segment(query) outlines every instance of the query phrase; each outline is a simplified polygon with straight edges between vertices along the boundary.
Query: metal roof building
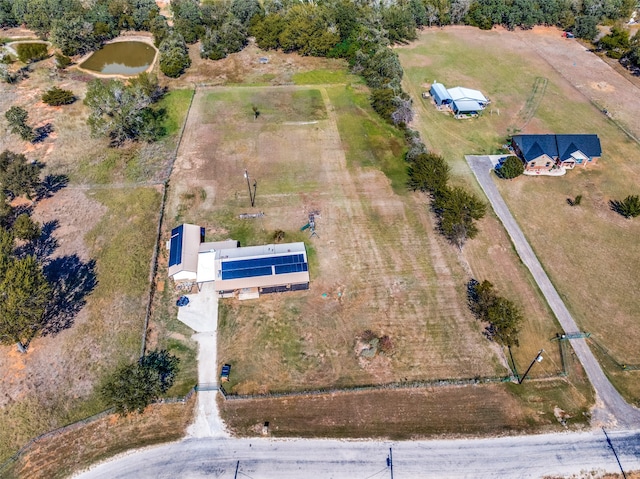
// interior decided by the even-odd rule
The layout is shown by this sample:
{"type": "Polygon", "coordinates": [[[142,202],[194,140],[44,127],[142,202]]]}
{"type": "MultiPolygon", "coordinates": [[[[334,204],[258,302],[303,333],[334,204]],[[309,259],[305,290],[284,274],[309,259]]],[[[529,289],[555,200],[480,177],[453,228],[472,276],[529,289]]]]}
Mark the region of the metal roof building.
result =
{"type": "Polygon", "coordinates": [[[258,296],[265,293],[304,290],[309,288],[309,280],[308,263],[306,249],[303,242],[296,243],[277,244],[218,250],[215,255],[215,288],[222,298],[237,294],[242,299],[258,296]]]}
{"type": "Polygon", "coordinates": [[[436,104],[436,105],[440,106],[444,104],[448,104],[452,102],[452,98],[447,90],[444,85],[440,83],[434,82],[431,86],[430,93],[436,104]]]}
{"type": "Polygon", "coordinates": [[[183,224],[173,229],[168,243],[169,255],[169,275],[178,284],[197,284],[199,288],[205,283],[213,281],[216,292],[222,297],[237,296],[241,299],[255,298],[264,293],[304,290],[309,288],[308,260],[304,242],[245,247],[240,248],[236,240],[204,243],[205,229],[197,225],[183,224]]]}
{"type": "Polygon", "coordinates": [[[476,101],[472,100],[454,100],[452,104],[452,109],[455,115],[478,115],[482,108],[480,104],[476,101]]]}
{"type": "Polygon", "coordinates": [[[171,230],[171,238],[169,244],[169,268],[168,275],[176,281],[195,281],[197,273],[198,256],[200,244],[204,241],[205,229],[197,225],[189,224],[183,224],[171,230]]]}
{"type": "Polygon", "coordinates": [[[480,105],[481,109],[485,108],[489,101],[480,91],[472,89],[461,87],[457,87],[446,90],[452,99],[453,102],[466,101],[475,101],[480,105]]]}

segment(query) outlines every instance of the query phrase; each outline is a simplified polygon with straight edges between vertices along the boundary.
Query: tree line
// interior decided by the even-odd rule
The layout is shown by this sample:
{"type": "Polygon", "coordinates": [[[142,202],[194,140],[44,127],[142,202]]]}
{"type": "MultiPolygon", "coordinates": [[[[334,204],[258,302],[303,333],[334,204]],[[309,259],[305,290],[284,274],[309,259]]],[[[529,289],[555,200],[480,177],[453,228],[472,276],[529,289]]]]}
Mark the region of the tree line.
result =
{"type": "MultiPolygon", "coordinates": [[[[572,31],[578,36],[593,39],[596,24],[627,18],[635,7],[635,0],[586,0],[579,2],[568,0],[411,0],[400,2],[353,2],[349,0],[330,0],[306,3],[290,0],[232,0],[224,2],[216,0],[175,0],[170,3],[173,19],[172,27],[164,18],[154,0],[95,0],[89,3],[78,0],[0,0],[0,27],[9,27],[23,24],[54,44],[66,55],[82,54],[97,48],[105,41],[118,35],[123,30],[145,30],[153,33],[158,47],[169,38],[171,45],[185,45],[201,41],[200,53],[203,58],[218,59],[244,48],[249,35],[255,36],[261,48],[280,48],[286,51],[297,51],[304,55],[327,56],[350,58],[369,41],[365,37],[370,34],[376,34],[392,43],[402,42],[416,38],[416,29],[424,26],[456,24],[466,24],[488,29],[497,24],[510,28],[530,28],[538,24],[553,25],[572,31]]],[[[173,58],[173,69],[181,49],[165,46],[165,55],[173,58]]]]}

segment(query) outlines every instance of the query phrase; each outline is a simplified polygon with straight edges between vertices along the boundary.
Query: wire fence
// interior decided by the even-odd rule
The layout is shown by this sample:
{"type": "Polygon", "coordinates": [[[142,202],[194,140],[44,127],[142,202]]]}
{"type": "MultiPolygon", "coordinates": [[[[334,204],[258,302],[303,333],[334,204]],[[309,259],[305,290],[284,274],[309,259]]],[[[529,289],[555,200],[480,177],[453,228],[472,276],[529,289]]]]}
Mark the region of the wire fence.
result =
{"type": "Polygon", "coordinates": [[[159,219],[156,232],[156,236],[153,254],[150,269],[150,283],[148,301],[145,316],[144,327],[142,333],[141,349],[140,356],[145,356],[147,335],[156,290],[155,279],[158,269],[158,260],[160,249],[162,234],[162,229],[166,205],[168,188],[169,182],[183,137],[191,108],[193,104],[193,100],[197,92],[197,87],[195,84],[194,87],[178,139],[166,172],[165,177],[162,183],[163,188],[159,219]]]}

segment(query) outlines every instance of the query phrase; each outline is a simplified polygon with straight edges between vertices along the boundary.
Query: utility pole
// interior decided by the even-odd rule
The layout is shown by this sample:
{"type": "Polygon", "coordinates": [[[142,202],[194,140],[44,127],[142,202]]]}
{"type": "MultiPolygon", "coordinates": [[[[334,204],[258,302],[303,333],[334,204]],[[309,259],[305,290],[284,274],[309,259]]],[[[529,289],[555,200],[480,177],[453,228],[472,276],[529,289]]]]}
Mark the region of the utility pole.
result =
{"type": "Polygon", "coordinates": [[[389,455],[387,458],[387,465],[390,469],[390,475],[391,479],[393,479],[393,464],[392,453],[392,449],[390,446],[389,451],[389,455]]]}
{"type": "MultiPolygon", "coordinates": [[[[255,199],[255,193],[254,193],[252,193],[251,185],[249,175],[247,169],[245,169],[244,176],[247,182],[248,189],[250,198],[251,206],[254,207],[255,199]]],[[[255,188],[257,187],[257,182],[254,181],[254,192],[255,192],[255,188]]]]}
{"type": "Polygon", "coordinates": [[[237,479],[239,465],[239,461],[238,459],[235,472],[234,479],[237,479]]]}
{"type": "Polygon", "coordinates": [[[522,384],[522,383],[535,363],[537,362],[541,362],[543,358],[542,355],[545,349],[541,349],[533,360],[524,374],[520,379],[518,383],[518,384],[522,384]]]}

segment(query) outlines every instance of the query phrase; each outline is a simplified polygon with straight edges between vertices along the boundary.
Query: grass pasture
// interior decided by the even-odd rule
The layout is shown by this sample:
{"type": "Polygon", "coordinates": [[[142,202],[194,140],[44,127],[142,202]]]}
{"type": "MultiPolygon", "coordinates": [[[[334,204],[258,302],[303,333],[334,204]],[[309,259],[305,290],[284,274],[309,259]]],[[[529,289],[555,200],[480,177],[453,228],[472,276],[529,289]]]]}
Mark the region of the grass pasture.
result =
{"type": "MultiPolygon", "coordinates": [[[[56,74],[56,85],[74,92],[80,99],[73,104],[61,107],[50,107],[39,101],[43,91],[52,86],[53,58],[36,63],[29,79],[16,84],[0,86],[0,117],[12,105],[17,104],[27,109],[31,123],[38,126],[48,123],[53,124],[53,133],[41,143],[27,144],[7,131],[0,134],[0,147],[25,154],[29,160],[36,160],[44,164],[43,175],[59,175],[68,179],[68,185],[34,205],[33,218],[47,227],[43,247],[54,274],[64,280],[67,305],[72,311],[43,335],[31,343],[27,354],[19,354],[14,346],[1,346],[2,393],[0,404],[0,463],[35,436],[92,415],[106,408],[96,392],[104,375],[119,363],[131,360],[139,356],[149,287],[150,269],[155,237],[160,208],[161,188],[153,186],[164,174],[176,144],[178,131],[184,121],[192,91],[172,91],[159,105],[167,110],[167,136],[153,144],[133,144],[121,149],[109,149],[105,138],[91,138],[86,121],[88,110],[81,101],[89,78],[76,76],[72,71],[56,74]]],[[[174,347],[184,347],[189,341],[176,337],[174,347]]],[[[164,346],[169,339],[160,336],[157,341],[164,346]]]]}
{"type": "MultiPolygon", "coordinates": [[[[443,154],[452,166],[456,180],[477,187],[464,159],[464,154],[496,153],[508,134],[516,132],[524,126],[523,133],[597,133],[602,141],[603,159],[598,165],[586,170],[575,170],[560,178],[539,178],[521,177],[512,181],[497,181],[499,189],[553,282],[581,328],[591,333],[613,359],[602,361],[605,370],[623,394],[632,402],[640,402],[640,384],[637,371],[624,371],[614,364],[640,365],[640,355],[636,346],[640,338],[640,301],[632,292],[637,288],[639,222],[624,219],[609,209],[608,201],[639,193],[640,166],[632,160],[640,155],[640,147],[632,141],[592,104],[586,69],[578,67],[563,78],[537,51],[537,42],[552,42],[547,38],[501,31],[484,32],[466,28],[425,31],[412,45],[398,49],[406,74],[406,86],[419,103],[416,124],[432,149],[443,154]],[[437,111],[430,103],[419,96],[435,78],[449,87],[461,85],[482,90],[493,101],[480,118],[468,121],[457,121],[437,111]],[[581,206],[571,208],[565,200],[583,194],[581,206]],[[544,89],[540,77],[547,80],[544,89]]],[[[514,258],[511,245],[494,218],[483,219],[481,236],[465,248],[472,270],[483,279],[488,279],[524,304],[532,321],[524,330],[528,357],[543,345],[538,342],[546,335],[553,335],[556,327],[529,276],[514,258]],[[530,344],[535,336],[538,344],[530,344]]],[[[614,79],[602,77],[603,84],[614,79]]]]}
{"type": "Polygon", "coordinates": [[[491,376],[505,373],[496,354],[464,307],[464,277],[451,252],[434,233],[420,196],[394,193],[390,181],[379,169],[404,175],[402,140],[398,132],[381,122],[367,104],[367,94],[355,87],[339,87],[235,88],[198,90],[183,145],[193,145],[181,153],[174,172],[167,217],[204,224],[211,239],[237,238],[244,244],[268,243],[274,230],[284,229],[287,241],[305,240],[313,249],[311,291],[302,293],[266,296],[255,302],[222,301],[220,321],[220,361],[235,364],[231,390],[244,393],[366,384],[447,377],[491,376]],[[394,353],[367,361],[359,359],[355,351],[357,336],[367,329],[392,338],[394,353]],[[257,182],[256,210],[266,215],[256,220],[239,220],[236,215],[251,211],[243,169],[257,182]],[[292,106],[303,93],[311,99],[321,95],[325,107],[320,114],[316,107],[299,108],[278,107],[287,95],[292,106]],[[299,232],[311,210],[320,210],[317,239],[299,232]],[[279,110],[278,115],[253,117],[250,105],[257,97],[264,112],[279,110]]]}
{"type": "MultiPolygon", "coordinates": [[[[218,327],[218,362],[234,364],[227,390],[241,394],[349,387],[407,381],[503,376],[508,374],[506,355],[482,335],[481,327],[466,308],[465,283],[469,277],[456,252],[436,234],[425,196],[407,192],[401,133],[381,121],[368,105],[368,93],[361,84],[281,88],[257,87],[199,89],[193,104],[179,158],[175,165],[166,215],[173,220],[167,228],[184,221],[205,225],[208,240],[239,239],[243,245],[269,243],[275,230],[285,230],[285,241],[305,241],[310,252],[311,289],[307,292],[262,296],[259,301],[221,300],[218,327]],[[357,356],[357,337],[368,329],[380,336],[389,335],[393,351],[370,360],[357,356]],[[301,90],[311,97],[322,96],[325,111],[306,108],[306,117],[283,103],[287,95],[292,103],[301,90]],[[318,211],[318,238],[299,231],[312,210],[318,211]],[[257,183],[256,206],[250,207],[244,168],[257,183]],[[254,117],[250,106],[258,97],[261,111],[278,111],[278,115],[254,117]],[[240,220],[239,213],[263,211],[261,219],[240,220]]],[[[518,392],[500,384],[433,394],[433,406],[462,391],[459,405],[476,394],[496,392],[496,408],[478,428],[494,431],[556,424],[552,408],[557,405],[571,412],[578,423],[585,421],[580,414],[591,400],[588,384],[577,379],[573,385],[554,378],[555,396],[547,401],[533,381],[518,392]],[[518,420],[500,420],[513,414],[518,420]],[[496,425],[488,426],[493,413],[496,425]]],[[[317,418],[329,413],[314,410],[321,399],[312,399],[308,407],[316,412],[299,419],[297,412],[283,413],[279,408],[280,400],[223,402],[223,415],[235,429],[246,432],[270,414],[287,420],[281,434],[357,436],[356,429],[337,412],[334,423],[318,426],[317,418]]],[[[402,419],[391,425],[387,434],[394,437],[457,432],[472,433],[474,412],[466,408],[467,415],[450,427],[438,426],[431,415],[404,434],[402,419]]],[[[335,408],[353,412],[356,403],[370,404],[371,411],[362,414],[362,422],[381,404],[378,392],[352,399],[335,399],[335,408]]],[[[549,349],[548,360],[532,371],[531,378],[556,376],[562,368],[557,346],[549,349]]],[[[547,318],[543,332],[531,333],[546,340],[557,331],[539,298],[534,296],[530,310],[547,318]]],[[[417,407],[422,395],[399,393],[404,401],[417,407]]],[[[523,353],[517,362],[522,372],[537,350],[530,357],[523,353]]],[[[386,435],[373,427],[362,429],[362,435],[386,435]]],[[[378,413],[394,422],[391,409],[378,413]]],[[[527,279],[522,270],[516,270],[516,277],[527,279]]],[[[304,399],[294,410],[304,410],[304,399]]]]}

